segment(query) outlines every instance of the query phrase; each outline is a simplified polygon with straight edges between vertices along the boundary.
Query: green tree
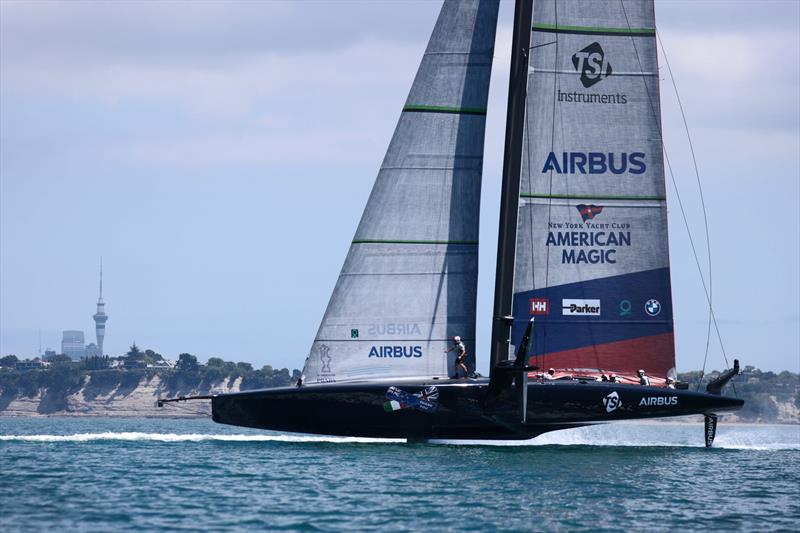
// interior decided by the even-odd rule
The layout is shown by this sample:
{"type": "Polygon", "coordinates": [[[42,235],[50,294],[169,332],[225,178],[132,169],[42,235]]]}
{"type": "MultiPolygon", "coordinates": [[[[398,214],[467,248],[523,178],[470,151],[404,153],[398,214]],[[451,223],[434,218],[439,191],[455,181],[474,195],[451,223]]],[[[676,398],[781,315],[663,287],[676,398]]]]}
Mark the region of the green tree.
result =
{"type": "Polygon", "coordinates": [[[180,353],[177,365],[177,369],[181,372],[192,372],[197,370],[198,366],[198,362],[196,357],[188,353],[180,353]]]}
{"type": "Polygon", "coordinates": [[[132,360],[143,360],[144,356],[143,352],[138,348],[134,341],[126,355],[126,356],[132,360]]]}
{"type": "Polygon", "coordinates": [[[238,362],[236,366],[237,366],[237,370],[241,372],[252,372],[253,370],[252,364],[244,362],[238,362]]]}
{"type": "Polygon", "coordinates": [[[225,364],[224,360],[218,357],[210,357],[205,365],[210,368],[217,368],[221,369],[223,368],[225,364]]]}
{"type": "Polygon", "coordinates": [[[164,359],[162,355],[150,349],[146,349],[144,353],[145,353],[145,358],[147,362],[151,364],[159,361],[163,361],[164,359]]]}
{"type": "Polygon", "coordinates": [[[72,363],[72,359],[68,355],[64,354],[58,354],[52,358],[51,363],[56,366],[63,365],[68,365],[72,363]]]}
{"type": "Polygon", "coordinates": [[[17,362],[19,361],[16,355],[10,354],[0,358],[0,367],[14,368],[17,362]]]}

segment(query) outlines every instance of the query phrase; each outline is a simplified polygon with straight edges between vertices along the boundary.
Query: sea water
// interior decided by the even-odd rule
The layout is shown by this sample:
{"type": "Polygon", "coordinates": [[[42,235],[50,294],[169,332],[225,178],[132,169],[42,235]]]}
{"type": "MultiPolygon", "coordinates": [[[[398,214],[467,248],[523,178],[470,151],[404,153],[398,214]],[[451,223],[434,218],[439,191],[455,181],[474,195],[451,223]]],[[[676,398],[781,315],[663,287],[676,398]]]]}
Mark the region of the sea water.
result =
{"type": "Polygon", "coordinates": [[[312,531],[377,530],[406,531],[438,530],[505,531],[544,530],[798,530],[800,526],[800,426],[720,425],[714,449],[704,449],[702,424],[624,423],[556,432],[525,442],[445,442],[408,444],[402,441],[296,435],[223,426],[207,420],[179,419],[0,418],[0,531],[285,530],[312,531]]]}

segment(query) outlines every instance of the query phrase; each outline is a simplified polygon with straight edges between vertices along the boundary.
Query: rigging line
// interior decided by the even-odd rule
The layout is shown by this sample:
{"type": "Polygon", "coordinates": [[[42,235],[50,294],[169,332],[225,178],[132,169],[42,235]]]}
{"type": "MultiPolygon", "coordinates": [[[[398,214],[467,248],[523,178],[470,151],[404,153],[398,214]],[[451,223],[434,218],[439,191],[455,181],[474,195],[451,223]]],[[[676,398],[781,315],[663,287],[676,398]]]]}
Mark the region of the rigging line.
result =
{"type": "MultiPolygon", "coordinates": [[[[551,131],[551,152],[554,151],[556,118],[558,84],[559,78],[555,73],[553,83],[553,101],[551,131]]],[[[547,247],[546,255],[545,274],[545,286],[546,292],[549,296],[549,276],[550,254],[550,247],[547,247]]],[[[559,52],[559,37],[557,33],[555,39],[554,70],[558,68],[559,52]]],[[[544,366],[544,356],[547,352],[547,328],[546,324],[543,333],[542,351],[543,353],[542,363],[544,366]]],[[[551,168],[549,174],[548,194],[552,195],[553,191],[553,169],[551,168]]],[[[552,199],[548,199],[548,223],[547,227],[549,228],[552,221],[552,199]]],[[[554,21],[556,26],[558,26],[558,1],[553,0],[554,12],[554,21]]],[[[531,246],[531,252],[533,256],[533,246],[531,246]]]]}
{"type": "Polygon", "coordinates": [[[702,285],[709,307],[710,314],[712,319],[713,325],[717,335],[726,365],[730,366],[729,364],[721,335],[711,302],[709,292],[704,278],[693,238],[689,229],[688,222],[669,158],[665,145],[664,146],[664,153],[665,159],[672,183],[675,190],[683,220],[688,232],[691,247],[702,285]]]}
{"type": "MultiPolygon", "coordinates": [[[[726,365],[729,366],[728,360],[722,339],[713,309],[708,289],[703,274],[694,242],[685,212],[671,166],[663,137],[663,133],[653,101],[645,78],[642,78],[652,113],[659,127],[659,131],[664,155],[671,178],[672,184],[676,191],[676,195],[690,242],[692,251],[707,301],[709,305],[709,311],[720,345],[726,365]]],[[[631,37],[631,40],[640,70],[644,71],[636,44],[631,37]]],[[[624,6],[624,1],[620,0],[620,4],[628,26],[630,29],[630,24],[627,12],[624,6]]],[[[736,394],[735,384],[733,384],[734,392],[736,394]]]]}
{"type": "MultiPolygon", "coordinates": [[[[710,346],[712,314],[710,309],[713,302],[713,290],[712,265],[708,219],[704,199],[703,189],[701,183],[698,166],[683,106],[679,94],[675,78],[671,68],[665,48],[659,32],[657,30],[656,34],[670,77],[683,122],[689,146],[693,164],[702,208],[704,222],[707,252],[708,272],[709,298],[709,316],[708,320],[706,346],[703,365],[700,377],[701,381],[705,371],[710,346]]],[[[698,390],[701,383],[698,381],[698,390]]]]}

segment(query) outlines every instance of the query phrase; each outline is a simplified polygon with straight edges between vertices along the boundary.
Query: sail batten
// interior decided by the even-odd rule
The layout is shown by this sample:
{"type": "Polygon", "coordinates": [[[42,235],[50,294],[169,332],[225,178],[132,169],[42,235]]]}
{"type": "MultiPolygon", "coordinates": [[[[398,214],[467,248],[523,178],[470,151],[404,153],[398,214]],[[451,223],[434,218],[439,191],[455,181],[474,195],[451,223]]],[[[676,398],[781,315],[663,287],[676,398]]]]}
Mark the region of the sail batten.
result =
{"type": "Polygon", "coordinates": [[[499,0],[447,0],[445,1],[407,98],[304,369],[305,384],[370,379],[417,377],[446,377],[452,372],[454,353],[446,354],[447,339],[459,334],[466,342],[470,352],[474,351],[478,256],[478,227],[486,113],[499,0]]]}
{"type": "Polygon", "coordinates": [[[673,374],[675,363],[666,210],[666,192],[662,151],[653,0],[543,0],[535,3],[529,61],[528,96],[516,246],[512,338],[512,355],[531,316],[536,316],[533,344],[534,364],[558,368],[593,368],[628,373],[641,369],[660,377],[673,374]]]}

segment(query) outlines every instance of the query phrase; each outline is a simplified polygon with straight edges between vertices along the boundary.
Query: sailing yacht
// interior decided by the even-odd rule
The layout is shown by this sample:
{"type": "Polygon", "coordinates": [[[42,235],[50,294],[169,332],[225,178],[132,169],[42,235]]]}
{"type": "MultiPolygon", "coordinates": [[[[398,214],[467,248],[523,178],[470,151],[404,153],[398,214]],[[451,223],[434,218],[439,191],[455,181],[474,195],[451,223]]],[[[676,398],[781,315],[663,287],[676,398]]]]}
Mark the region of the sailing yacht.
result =
{"type": "Polygon", "coordinates": [[[457,373],[452,338],[459,335],[470,356],[475,353],[476,319],[477,298],[479,213],[486,118],[499,0],[445,0],[306,362],[298,386],[211,396],[213,419],[220,423],[292,432],[417,439],[527,439],[549,431],[620,420],[705,414],[707,446],[713,441],[718,413],[739,409],[744,401],[720,395],[721,389],[738,371],[732,368],[701,393],[675,383],[676,373],[654,10],[653,0],[521,0],[516,1],[506,134],[489,378],[457,373]]]}

